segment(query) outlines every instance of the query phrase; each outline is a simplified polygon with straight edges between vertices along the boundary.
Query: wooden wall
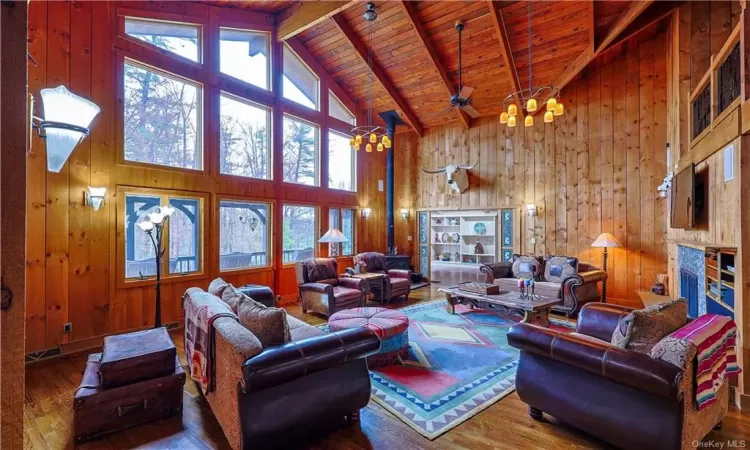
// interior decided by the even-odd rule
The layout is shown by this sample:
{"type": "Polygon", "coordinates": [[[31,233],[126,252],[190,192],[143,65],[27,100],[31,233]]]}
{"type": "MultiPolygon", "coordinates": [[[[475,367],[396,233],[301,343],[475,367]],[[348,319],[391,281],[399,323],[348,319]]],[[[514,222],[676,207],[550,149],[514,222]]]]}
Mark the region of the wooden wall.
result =
{"type": "MultiPolygon", "coordinates": [[[[377,191],[377,179],[385,179],[385,153],[358,154],[358,194],[280,183],[280,159],[276,158],[274,181],[257,181],[217,175],[218,147],[207,132],[206,173],[195,173],[122,163],[117,138],[117,58],[119,54],[155,62],[160,56],[152,50],[124,41],[116,35],[114,15],[119,6],[179,14],[210,28],[224,22],[273,30],[273,17],[235,9],[225,9],[192,2],[141,3],[89,2],[32,2],[29,8],[28,48],[36,63],[29,63],[29,90],[39,101],[39,90],[62,84],[99,105],[103,110],[92,125],[92,134],[77,146],[61,173],[47,173],[44,141],[34,136],[28,156],[28,211],[29,235],[27,250],[27,353],[63,345],[71,348],[95,345],[102,335],[140,328],[154,322],[154,288],[140,284],[118,288],[116,273],[122,255],[117,255],[117,188],[123,186],[182,190],[208,195],[206,224],[212,224],[219,195],[272,201],[277,212],[275,217],[279,224],[283,202],[318,206],[318,237],[327,229],[328,206],[373,207],[373,216],[369,221],[357,220],[357,251],[385,250],[384,193],[377,191]],[[107,186],[108,195],[102,209],[96,212],[82,204],[86,185],[107,186]],[[72,334],[62,334],[63,324],[72,323],[72,334]]],[[[163,322],[168,323],[182,319],[181,296],[189,286],[205,286],[219,274],[216,253],[218,238],[210,225],[206,226],[206,256],[204,275],[188,280],[171,279],[162,284],[163,322]]],[[[274,129],[280,129],[280,112],[286,111],[321,124],[330,119],[323,113],[305,111],[284,100],[233,85],[231,79],[220,86],[202,69],[190,69],[203,84],[205,99],[218,88],[251,98],[255,95],[274,106],[274,129]]],[[[235,284],[254,283],[274,286],[276,293],[293,300],[297,293],[293,267],[282,266],[278,256],[275,266],[222,277],[235,284]]],[[[337,88],[330,78],[321,73],[321,92],[337,88]]],[[[280,227],[275,227],[273,241],[276,256],[281,254],[280,227]]],[[[327,179],[327,153],[321,150],[321,179],[327,179]]],[[[273,145],[278,156],[281,146],[281,138],[275,138],[273,145]]],[[[340,258],[342,268],[351,265],[351,258],[340,258]]],[[[321,95],[321,110],[325,111],[328,95],[321,95]]],[[[309,58],[304,60],[315,70],[320,67],[309,58]]],[[[321,245],[317,253],[325,255],[328,247],[321,245]]],[[[322,149],[328,138],[322,133],[322,149]]],[[[216,64],[209,56],[205,65],[216,64]]]]}
{"type": "Polygon", "coordinates": [[[459,196],[447,188],[444,175],[428,175],[416,170],[416,207],[423,209],[466,209],[497,208],[510,204],[520,208],[531,203],[538,205],[538,217],[523,216],[521,250],[526,253],[574,255],[585,261],[601,265],[601,251],[589,246],[601,232],[612,232],[625,247],[610,252],[608,296],[626,303],[635,303],[636,291],[649,288],[655,281],[655,274],[666,272],[666,201],[658,197],[657,188],[666,170],[666,143],[667,35],[663,31],[645,42],[621,48],[603,62],[593,65],[583,77],[566,86],[561,97],[567,111],[552,124],[544,124],[540,113],[531,129],[520,126],[513,129],[500,124],[497,116],[476,119],[468,132],[457,123],[431,129],[418,144],[415,163],[427,169],[453,163],[479,163],[470,175],[470,188],[459,196]]]}

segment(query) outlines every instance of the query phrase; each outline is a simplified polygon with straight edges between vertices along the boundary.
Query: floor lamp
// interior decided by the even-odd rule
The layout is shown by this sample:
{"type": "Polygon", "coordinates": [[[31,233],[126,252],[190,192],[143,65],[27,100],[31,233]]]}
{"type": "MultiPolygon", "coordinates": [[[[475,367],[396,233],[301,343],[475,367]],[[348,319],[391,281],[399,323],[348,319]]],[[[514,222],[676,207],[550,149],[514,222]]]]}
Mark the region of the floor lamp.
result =
{"type": "MultiPolygon", "coordinates": [[[[601,233],[597,239],[591,244],[591,247],[599,248],[603,248],[602,261],[602,270],[607,273],[607,268],[608,248],[618,248],[622,246],[612,234],[608,233],[601,233]]],[[[606,303],[607,278],[602,283],[602,302],[606,303]]]]}

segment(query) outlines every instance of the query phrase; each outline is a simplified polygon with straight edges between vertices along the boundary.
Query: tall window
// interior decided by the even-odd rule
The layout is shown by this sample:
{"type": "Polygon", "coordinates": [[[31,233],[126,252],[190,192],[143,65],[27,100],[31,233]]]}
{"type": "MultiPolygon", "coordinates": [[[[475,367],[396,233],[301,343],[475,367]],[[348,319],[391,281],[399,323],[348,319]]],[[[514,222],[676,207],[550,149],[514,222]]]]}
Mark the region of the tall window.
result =
{"type": "Polygon", "coordinates": [[[283,247],[282,262],[286,264],[313,257],[315,254],[315,244],[317,240],[316,219],[317,209],[314,207],[285,205],[283,208],[283,247]]]}
{"type": "Polygon", "coordinates": [[[356,125],[356,118],[343,104],[333,93],[329,91],[329,116],[343,121],[352,125],[356,125]]]}
{"type": "Polygon", "coordinates": [[[220,72],[264,89],[270,89],[270,37],[268,33],[228,28],[220,28],[220,72]]]}
{"type": "Polygon", "coordinates": [[[271,110],[226,94],[222,94],[220,104],[220,173],[234,175],[265,179],[271,179],[271,146],[270,142],[271,118],[271,110]]]}
{"type": "Polygon", "coordinates": [[[283,47],[283,94],[284,98],[291,100],[309,108],[319,110],[319,79],[286,44],[283,47]]]}
{"type": "Polygon", "coordinates": [[[328,187],[332,189],[351,191],[356,191],[356,181],[355,176],[356,172],[355,155],[355,151],[350,145],[348,137],[336,132],[330,131],[328,135],[329,156],[328,160],[329,174],[328,187]]]}
{"type": "Polygon", "coordinates": [[[354,251],[354,221],[355,213],[354,209],[348,208],[331,208],[329,211],[329,228],[337,228],[349,239],[348,241],[340,244],[330,244],[333,245],[338,245],[338,255],[345,256],[353,255],[354,251]]]}
{"type": "Polygon", "coordinates": [[[126,160],[144,163],[198,170],[202,169],[202,91],[200,86],[187,81],[126,60],[124,67],[124,155],[126,160]]]}
{"type": "Polygon", "coordinates": [[[124,197],[125,201],[125,279],[155,276],[156,272],[154,247],[149,236],[135,224],[145,219],[146,215],[156,211],[160,205],[169,203],[176,210],[169,220],[166,233],[167,239],[162,271],[166,275],[181,275],[199,272],[202,270],[202,235],[201,231],[203,222],[201,215],[202,198],[194,198],[178,196],[134,193],[126,193],[124,197]]]}
{"type": "Polygon", "coordinates": [[[266,266],[270,265],[269,248],[270,234],[270,222],[269,205],[265,203],[258,203],[230,200],[221,200],[219,210],[220,218],[219,222],[220,250],[220,271],[227,271],[266,266]]]}
{"type": "Polygon", "coordinates": [[[284,139],[283,144],[283,181],[292,183],[319,186],[318,168],[319,126],[284,115],[283,124],[284,139]]]}
{"type": "Polygon", "coordinates": [[[130,36],[187,59],[197,62],[201,62],[200,45],[200,27],[196,25],[182,23],[127,17],[125,20],[125,33],[130,36]]]}

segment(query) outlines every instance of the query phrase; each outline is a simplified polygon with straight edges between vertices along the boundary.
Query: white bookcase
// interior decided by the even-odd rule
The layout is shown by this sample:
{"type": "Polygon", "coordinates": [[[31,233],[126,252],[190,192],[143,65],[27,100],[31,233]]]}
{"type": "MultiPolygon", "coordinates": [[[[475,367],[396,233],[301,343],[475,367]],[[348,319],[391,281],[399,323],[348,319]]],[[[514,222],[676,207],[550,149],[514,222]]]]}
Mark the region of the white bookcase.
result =
{"type": "Polygon", "coordinates": [[[430,238],[433,263],[468,265],[476,265],[496,262],[498,258],[498,243],[497,239],[498,223],[498,213],[494,211],[453,211],[449,212],[432,212],[430,219],[430,238]],[[475,249],[478,241],[484,248],[483,252],[478,254],[475,249]]]}

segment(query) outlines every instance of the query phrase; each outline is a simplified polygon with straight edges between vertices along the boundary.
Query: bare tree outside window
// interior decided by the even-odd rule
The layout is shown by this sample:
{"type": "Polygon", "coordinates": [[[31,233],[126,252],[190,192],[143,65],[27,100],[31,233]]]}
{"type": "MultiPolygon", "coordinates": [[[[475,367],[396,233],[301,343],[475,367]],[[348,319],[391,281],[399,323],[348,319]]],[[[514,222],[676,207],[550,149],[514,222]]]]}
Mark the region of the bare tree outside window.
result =
{"type": "Polygon", "coordinates": [[[270,264],[268,256],[269,230],[269,205],[262,203],[256,203],[228,200],[221,200],[220,205],[220,227],[219,231],[220,239],[220,269],[224,271],[263,266],[270,264]]]}
{"type": "Polygon", "coordinates": [[[315,227],[317,211],[315,207],[297,206],[284,205],[283,210],[283,262],[288,263],[314,257],[314,247],[317,240],[317,235],[315,227]]]}
{"type": "Polygon", "coordinates": [[[318,144],[319,128],[314,125],[285,116],[283,120],[284,141],[283,146],[283,181],[294,183],[318,186],[318,144]]]}
{"type": "Polygon", "coordinates": [[[189,169],[202,169],[202,152],[200,123],[201,89],[188,83],[140,66],[129,61],[124,64],[124,147],[126,160],[189,169]]]}
{"type": "Polygon", "coordinates": [[[349,138],[341,134],[332,131],[328,133],[329,169],[329,177],[328,184],[329,188],[350,191],[356,191],[355,178],[355,153],[349,142],[349,138]]]}
{"type": "Polygon", "coordinates": [[[270,129],[271,113],[269,109],[260,107],[222,95],[220,107],[221,111],[220,124],[220,149],[221,173],[225,174],[264,179],[271,179],[270,162],[270,129]]]}

